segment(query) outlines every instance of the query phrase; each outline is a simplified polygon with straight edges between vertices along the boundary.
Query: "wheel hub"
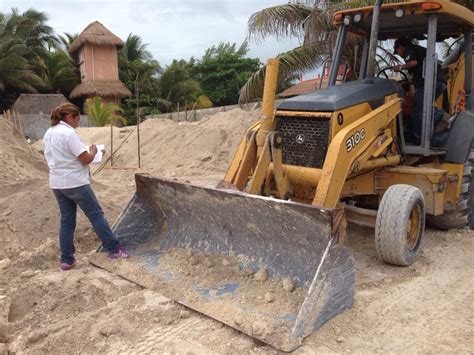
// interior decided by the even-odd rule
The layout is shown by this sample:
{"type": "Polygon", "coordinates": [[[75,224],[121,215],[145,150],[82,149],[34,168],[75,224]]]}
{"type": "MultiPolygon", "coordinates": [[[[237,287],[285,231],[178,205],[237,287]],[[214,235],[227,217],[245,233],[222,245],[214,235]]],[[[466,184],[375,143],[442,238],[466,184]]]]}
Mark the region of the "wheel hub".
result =
{"type": "Polygon", "coordinates": [[[410,250],[413,250],[416,246],[420,233],[421,215],[420,208],[417,204],[412,210],[407,224],[407,245],[410,250]]]}

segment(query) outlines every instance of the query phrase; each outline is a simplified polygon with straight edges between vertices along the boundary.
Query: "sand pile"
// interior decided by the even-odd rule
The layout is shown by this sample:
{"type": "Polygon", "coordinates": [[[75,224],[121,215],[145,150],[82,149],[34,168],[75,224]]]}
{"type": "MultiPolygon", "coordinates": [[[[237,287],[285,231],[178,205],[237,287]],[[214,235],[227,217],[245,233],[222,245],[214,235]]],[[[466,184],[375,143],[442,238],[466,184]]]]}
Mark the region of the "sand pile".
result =
{"type": "Polygon", "coordinates": [[[47,173],[47,166],[42,156],[29,145],[23,136],[10,122],[3,118],[0,118],[0,182],[3,184],[9,184],[35,178],[45,177],[47,173]]]}
{"type": "MultiPolygon", "coordinates": [[[[41,155],[27,144],[22,136],[14,133],[12,126],[0,118],[0,226],[0,353],[36,353],[61,354],[70,352],[85,353],[164,353],[225,354],[229,353],[260,354],[277,353],[274,349],[231,328],[170,301],[156,292],[144,289],[89,264],[90,253],[99,243],[82,212],[78,213],[76,240],[77,267],[69,272],[60,272],[58,267],[59,249],[58,242],[59,212],[48,185],[46,165],[41,155]]],[[[417,352],[472,353],[473,315],[472,291],[474,286],[472,255],[473,233],[467,230],[443,232],[428,230],[426,237],[428,246],[423,250],[420,260],[410,267],[401,268],[384,265],[377,259],[373,243],[373,229],[350,227],[348,239],[355,255],[358,282],[353,309],[333,319],[305,341],[304,346],[294,353],[398,353],[417,352]]],[[[180,178],[188,176],[193,183],[199,178],[222,177],[245,130],[259,115],[238,110],[213,116],[196,123],[180,123],[152,120],[143,123],[141,133],[143,167],[151,172],[180,178]]],[[[135,189],[133,179],[137,164],[135,127],[114,128],[115,147],[123,142],[115,162],[116,169],[104,169],[94,176],[94,189],[109,221],[114,221],[135,189]]],[[[79,129],[79,133],[85,142],[104,143],[110,148],[110,128],[79,129]]],[[[266,280],[261,286],[269,285],[250,302],[262,302],[263,307],[273,307],[283,295],[279,288],[271,288],[274,300],[259,299],[273,285],[266,280]]],[[[208,268],[203,258],[196,264],[190,262],[182,265],[190,268],[190,276],[206,275],[219,267],[208,268]]],[[[251,286],[257,278],[256,274],[245,277],[251,286]]]]}
{"type": "MultiPolygon", "coordinates": [[[[33,149],[8,121],[0,118],[0,181],[4,185],[0,194],[0,257],[9,257],[30,248],[41,247],[49,238],[56,242],[59,222],[59,212],[54,198],[48,186],[48,169],[42,153],[42,141],[35,142],[33,149]],[[10,201],[15,201],[14,207],[10,201]]],[[[258,112],[247,112],[238,109],[206,117],[200,122],[186,123],[178,123],[168,120],[147,120],[140,126],[141,130],[142,171],[170,177],[201,177],[214,182],[221,179],[245,131],[258,117],[258,112]]],[[[136,127],[117,128],[113,127],[114,147],[119,150],[114,158],[114,171],[107,174],[103,171],[93,177],[93,183],[109,222],[112,223],[135,189],[133,178],[138,166],[136,127]]],[[[111,133],[110,126],[99,128],[79,128],[78,132],[85,144],[102,143],[110,150],[111,133]]],[[[96,238],[83,214],[79,212],[76,233],[79,243],[83,243],[84,251],[92,250],[98,243],[96,238]]],[[[58,247],[49,249],[47,254],[57,257],[58,247]]],[[[94,165],[90,169],[94,171],[101,165],[94,165]]]]}
{"type": "MultiPolygon", "coordinates": [[[[33,148],[18,130],[6,119],[0,118],[0,182],[2,186],[0,190],[0,258],[9,258],[13,259],[21,256],[22,263],[40,268],[48,267],[47,262],[53,265],[57,265],[58,253],[57,237],[59,226],[59,211],[54,197],[49,187],[48,178],[48,167],[42,154],[38,152],[42,147],[42,142],[37,142],[33,148]],[[35,254],[41,254],[41,259],[35,259],[35,254]]],[[[76,233],[78,241],[77,247],[81,250],[91,251],[97,244],[97,238],[90,233],[90,227],[83,214],[79,212],[76,233]]],[[[106,212],[111,211],[107,202],[103,207],[106,212]]]]}
{"type": "Polygon", "coordinates": [[[43,198],[48,194],[47,183],[47,166],[42,156],[28,144],[22,134],[6,119],[0,118],[0,182],[2,186],[0,190],[0,257],[11,256],[23,250],[24,246],[31,245],[33,239],[38,239],[38,245],[45,241],[45,235],[37,235],[46,229],[50,230],[49,220],[53,213],[52,209],[53,205],[43,198]]]}
{"type": "MultiPolygon", "coordinates": [[[[166,176],[187,176],[214,175],[223,176],[247,128],[258,119],[258,111],[247,112],[239,109],[235,109],[230,111],[208,116],[197,122],[176,122],[169,120],[150,119],[140,125],[141,159],[142,169],[152,174],[166,176]]],[[[114,128],[114,151],[119,148],[114,157],[114,167],[129,168],[136,168],[138,164],[137,141],[136,127],[127,127],[122,129],[114,128]]],[[[106,149],[110,149],[110,127],[102,128],[79,128],[78,132],[85,143],[106,144],[106,149]]]]}

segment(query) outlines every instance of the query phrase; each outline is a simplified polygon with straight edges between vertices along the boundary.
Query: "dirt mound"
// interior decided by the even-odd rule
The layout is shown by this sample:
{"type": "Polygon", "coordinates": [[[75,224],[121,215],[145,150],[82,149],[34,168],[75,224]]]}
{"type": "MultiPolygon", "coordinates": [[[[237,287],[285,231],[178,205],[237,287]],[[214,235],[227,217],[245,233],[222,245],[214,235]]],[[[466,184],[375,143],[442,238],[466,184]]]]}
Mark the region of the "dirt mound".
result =
{"type": "MultiPolygon", "coordinates": [[[[0,258],[14,258],[23,252],[32,252],[35,248],[42,247],[53,241],[54,249],[47,252],[45,250],[37,251],[55,264],[58,257],[57,237],[59,221],[58,217],[59,213],[55,199],[49,187],[48,176],[48,168],[43,155],[38,151],[43,149],[41,142],[37,142],[34,147],[30,145],[17,129],[6,119],[0,117],[0,182],[2,186],[0,192],[0,258]]],[[[80,242],[87,233],[91,234],[85,217],[79,212],[77,222],[76,237],[80,242]]],[[[88,242],[88,252],[97,244],[97,240],[89,236],[89,239],[93,239],[94,246],[88,242]]],[[[103,207],[107,214],[110,210],[110,203],[106,202],[103,207]]],[[[44,259],[37,260],[45,267],[44,259]]],[[[107,192],[107,186],[102,190],[107,192]]],[[[39,265],[30,265],[36,267],[39,265]]]]}
{"type": "Polygon", "coordinates": [[[46,176],[47,172],[47,166],[44,160],[40,154],[28,144],[26,140],[20,132],[16,129],[14,125],[4,118],[0,118],[0,182],[3,184],[10,184],[22,181],[46,176]]]}
{"type": "Polygon", "coordinates": [[[0,258],[15,255],[32,242],[32,235],[37,235],[52,227],[47,222],[51,215],[50,204],[44,201],[44,195],[48,193],[47,166],[42,156],[32,147],[28,143],[21,133],[6,119],[0,117],[0,182],[2,186],[0,193],[0,258]],[[32,206],[40,206],[38,210],[32,206]]]}
{"type": "MultiPolygon", "coordinates": [[[[233,110],[205,117],[199,122],[182,122],[178,123],[168,120],[148,119],[140,125],[141,159],[141,166],[143,170],[156,175],[173,176],[223,175],[244,133],[249,126],[258,119],[258,111],[233,110]]],[[[119,148],[113,159],[114,167],[129,168],[136,168],[138,164],[137,134],[136,127],[120,128],[113,129],[114,145],[114,151],[119,148]]],[[[79,128],[78,133],[86,144],[97,143],[103,143],[110,151],[110,127],[102,128],[79,128]]]]}
{"type": "MultiPolygon", "coordinates": [[[[78,265],[69,272],[60,272],[58,267],[59,253],[58,236],[59,214],[54,197],[48,187],[47,169],[43,159],[8,122],[0,118],[0,181],[2,185],[0,192],[0,353],[40,353],[61,354],[73,351],[80,353],[239,353],[260,354],[275,353],[274,349],[250,338],[233,329],[172,302],[156,292],[147,290],[89,264],[90,254],[99,243],[86,218],[79,211],[75,236],[78,265]]],[[[473,353],[474,310],[472,300],[474,285],[472,256],[474,235],[472,231],[427,232],[425,245],[419,261],[407,268],[384,265],[377,259],[373,243],[373,230],[349,226],[348,238],[355,255],[358,280],[353,308],[328,322],[315,334],[306,339],[302,348],[294,353],[342,353],[346,352],[371,353],[431,353],[435,350],[447,353],[473,353]]],[[[177,123],[166,120],[148,120],[141,125],[142,163],[144,170],[155,174],[189,178],[195,184],[199,179],[214,181],[222,177],[246,128],[259,117],[257,113],[235,110],[208,117],[196,123],[177,123]]],[[[93,185],[109,222],[117,217],[134,190],[133,174],[137,169],[137,142],[135,127],[113,129],[115,149],[121,145],[114,162],[114,169],[108,167],[95,175],[93,185]]],[[[104,143],[110,150],[110,128],[79,128],[80,137],[87,143],[104,143]]],[[[271,289],[274,300],[261,299],[263,290],[254,302],[269,302],[262,305],[271,308],[281,296],[278,289],[271,289]]],[[[209,271],[204,260],[190,268],[199,277],[209,271]]]]}

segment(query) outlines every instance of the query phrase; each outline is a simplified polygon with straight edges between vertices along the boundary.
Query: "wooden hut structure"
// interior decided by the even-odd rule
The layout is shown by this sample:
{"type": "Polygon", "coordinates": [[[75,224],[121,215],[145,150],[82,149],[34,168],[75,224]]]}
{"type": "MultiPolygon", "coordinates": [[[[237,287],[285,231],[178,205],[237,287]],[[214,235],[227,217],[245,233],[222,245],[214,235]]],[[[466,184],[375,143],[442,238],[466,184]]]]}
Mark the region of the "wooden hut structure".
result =
{"type": "Polygon", "coordinates": [[[74,88],[70,95],[71,98],[75,98],[82,97],[86,99],[97,96],[101,97],[103,102],[112,102],[119,105],[121,99],[132,95],[125,85],[119,80],[118,67],[118,57],[117,52],[123,45],[123,41],[111,32],[103,25],[100,22],[96,21],[87,26],[84,30],[69,47],[69,52],[72,57],[77,59],[81,77],[81,83],[74,88]]]}

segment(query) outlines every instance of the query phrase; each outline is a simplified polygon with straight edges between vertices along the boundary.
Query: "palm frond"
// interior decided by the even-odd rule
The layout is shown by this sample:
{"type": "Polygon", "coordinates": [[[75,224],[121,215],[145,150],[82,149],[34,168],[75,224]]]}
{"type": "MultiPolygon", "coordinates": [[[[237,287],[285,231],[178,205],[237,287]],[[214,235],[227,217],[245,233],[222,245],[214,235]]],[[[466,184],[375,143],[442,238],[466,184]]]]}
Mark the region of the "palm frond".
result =
{"type": "Polygon", "coordinates": [[[123,112],[123,109],[119,106],[112,103],[103,103],[101,97],[95,97],[86,100],[85,105],[85,110],[87,114],[93,123],[97,126],[101,127],[107,124],[112,123],[116,123],[120,122],[123,123],[123,118],[115,113],[119,112],[123,112]]]}
{"type": "Polygon", "coordinates": [[[305,19],[309,16],[313,9],[306,5],[299,3],[288,3],[288,4],[277,6],[267,8],[253,14],[248,21],[248,38],[258,43],[269,36],[274,36],[277,38],[284,38],[290,36],[294,36],[298,38],[302,38],[304,33],[303,26],[305,19]]]}
{"type": "Polygon", "coordinates": [[[141,61],[145,62],[150,60],[153,58],[151,52],[146,49],[148,45],[144,44],[140,36],[130,33],[127,38],[121,51],[120,54],[126,61],[141,61]]]}
{"type": "MultiPolygon", "coordinates": [[[[309,70],[316,69],[326,58],[325,44],[319,43],[314,43],[312,44],[298,47],[285,53],[281,54],[277,57],[280,63],[279,66],[278,83],[282,83],[289,78],[295,75],[299,75],[309,70]]],[[[239,104],[243,104],[247,103],[251,100],[261,97],[263,92],[263,88],[266,65],[252,75],[243,87],[241,88],[239,98],[239,104]]]]}
{"type": "Polygon", "coordinates": [[[325,10],[314,9],[311,13],[307,18],[304,24],[305,34],[304,39],[304,43],[325,42],[332,47],[336,37],[335,32],[335,28],[332,22],[332,13],[325,10]],[[331,42],[326,42],[329,40],[331,42]]]}
{"type": "Polygon", "coordinates": [[[72,34],[68,33],[64,33],[64,36],[60,35],[58,35],[58,40],[62,48],[68,53],[69,48],[70,46],[79,35],[78,33],[72,34]]]}

